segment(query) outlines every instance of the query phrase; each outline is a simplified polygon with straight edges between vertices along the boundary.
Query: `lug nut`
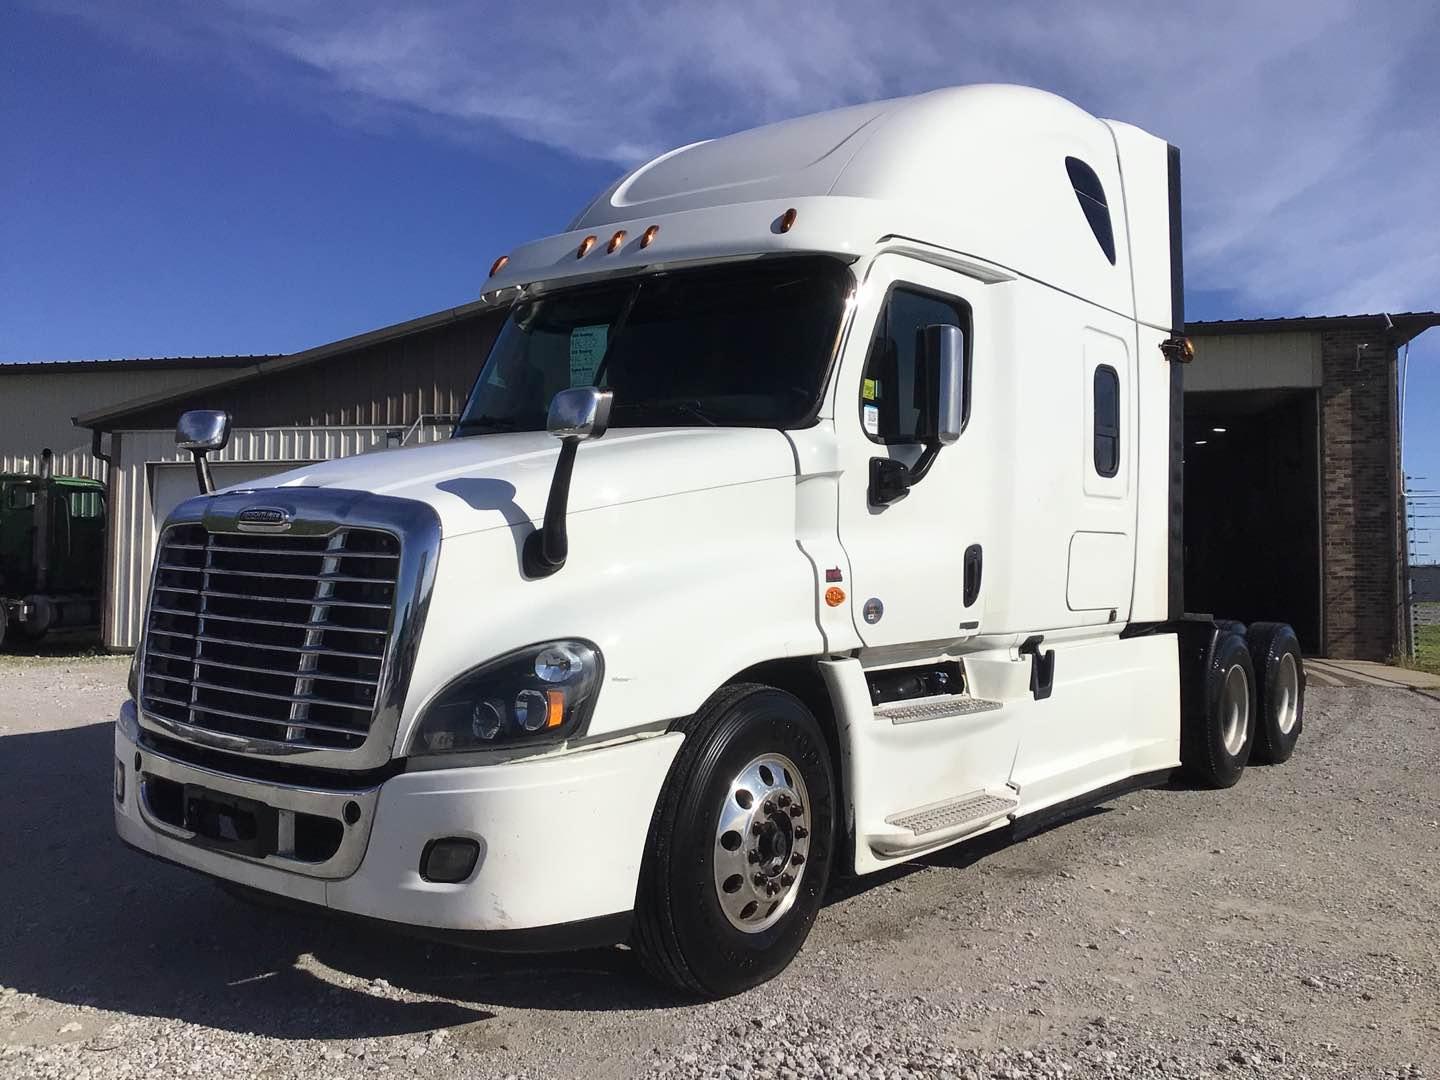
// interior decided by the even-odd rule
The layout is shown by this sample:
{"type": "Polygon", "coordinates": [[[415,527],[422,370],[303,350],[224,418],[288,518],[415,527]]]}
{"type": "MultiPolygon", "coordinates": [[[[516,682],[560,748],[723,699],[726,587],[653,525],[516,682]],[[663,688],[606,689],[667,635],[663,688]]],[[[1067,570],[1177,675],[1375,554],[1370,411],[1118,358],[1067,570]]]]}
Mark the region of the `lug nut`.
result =
{"type": "Polygon", "coordinates": [[[791,855],[791,864],[797,866],[802,865],[805,861],[805,857],[802,853],[796,852],[791,855]]]}
{"type": "Polygon", "coordinates": [[[790,795],[781,793],[778,797],[778,805],[782,808],[788,807],[791,802],[790,795]]]}
{"type": "Polygon", "coordinates": [[[789,886],[793,884],[795,879],[794,879],[793,875],[786,873],[781,876],[780,881],[782,885],[789,886]]]}
{"type": "Polygon", "coordinates": [[[796,825],[793,829],[793,834],[796,839],[805,839],[808,835],[808,829],[802,825],[796,825]]]}
{"type": "Polygon", "coordinates": [[[803,809],[797,802],[795,805],[791,806],[789,812],[792,817],[799,817],[803,815],[803,809]]]}
{"type": "Polygon", "coordinates": [[[767,798],[762,805],[763,812],[768,815],[772,815],[776,809],[773,800],[767,798]]]}
{"type": "Polygon", "coordinates": [[[755,873],[752,878],[753,883],[757,886],[762,886],[766,885],[766,879],[764,875],[760,873],[755,873]]]}
{"type": "Polygon", "coordinates": [[[751,863],[758,863],[760,859],[758,850],[753,848],[748,850],[747,855],[748,861],[751,863]]]}
{"type": "Polygon", "coordinates": [[[752,835],[758,836],[763,833],[763,825],[757,821],[752,824],[751,831],[752,835]]]}

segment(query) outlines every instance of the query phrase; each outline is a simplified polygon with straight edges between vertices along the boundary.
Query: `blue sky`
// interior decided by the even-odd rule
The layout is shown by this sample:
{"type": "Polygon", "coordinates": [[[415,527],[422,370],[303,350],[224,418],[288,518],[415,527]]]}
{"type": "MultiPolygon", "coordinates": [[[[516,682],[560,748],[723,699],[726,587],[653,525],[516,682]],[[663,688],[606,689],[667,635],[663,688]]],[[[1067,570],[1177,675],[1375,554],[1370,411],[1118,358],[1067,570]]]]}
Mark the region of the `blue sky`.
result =
{"type": "MultiPolygon", "coordinates": [[[[587,198],[645,155],[680,143],[822,108],[961,82],[1010,81],[1045,86],[1098,113],[1137,122],[1183,148],[1186,186],[1187,275],[1191,318],[1440,308],[1440,7],[1422,0],[1073,4],[839,3],[806,11],[769,2],[498,5],[450,2],[211,0],[198,6],[129,0],[101,4],[46,0],[5,7],[0,33],[0,360],[289,351],[473,299],[492,258],[523,240],[558,230],[587,198]]],[[[1440,329],[1411,348],[1406,466],[1440,485],[1440,329]]]]}

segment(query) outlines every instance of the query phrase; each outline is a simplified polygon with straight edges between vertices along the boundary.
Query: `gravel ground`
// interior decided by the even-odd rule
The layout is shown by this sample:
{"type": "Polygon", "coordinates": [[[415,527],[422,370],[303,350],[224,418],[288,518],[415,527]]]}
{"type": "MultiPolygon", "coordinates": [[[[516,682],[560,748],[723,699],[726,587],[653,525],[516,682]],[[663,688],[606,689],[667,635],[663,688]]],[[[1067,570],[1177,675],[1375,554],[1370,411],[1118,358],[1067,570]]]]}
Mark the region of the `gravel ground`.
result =
{"type": "Polygon", "coordinates": [[[1020,843],[990,842],[837,888],[801,957],[775,983],[719,1004],[687,1004],[652,987],[624,949],[537,959],[497,959],[355,930],[307,916],[248,908],[197,876],[134,856],[112,838],[109,719],[123,693],[126,663],[116,658],[0,660],[0,1077],[196,1076],[234,1078],[394,1076],[779,1077],[1440,1077],[1440,702],[1401,689],[1313,689],[1301,748],[1286,767],[1250,769],[1236,790],[1220,793],[1170,786],[1125,796],[1020,843]]]}

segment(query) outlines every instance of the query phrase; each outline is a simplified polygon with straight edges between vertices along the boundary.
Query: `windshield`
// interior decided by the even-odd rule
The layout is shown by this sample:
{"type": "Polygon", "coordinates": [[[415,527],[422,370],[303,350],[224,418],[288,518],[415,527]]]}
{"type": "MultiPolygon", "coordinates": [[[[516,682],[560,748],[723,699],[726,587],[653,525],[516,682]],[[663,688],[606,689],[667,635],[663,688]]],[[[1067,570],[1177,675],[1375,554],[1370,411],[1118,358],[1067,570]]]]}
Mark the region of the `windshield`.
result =
{"type": "Polygon", "coordinates": [[[739,426],[785,428],[809,423],[822,394],[852,278],[843,263],[827,257],[795,257],[652,275],[620,282],[580,287],[516,305],[499,335],[454,432],[456,436],[544,430],[550,401],[557,392],[572,387],[598,386],[614,390],[610,427],[675,426],[739,426]]]}

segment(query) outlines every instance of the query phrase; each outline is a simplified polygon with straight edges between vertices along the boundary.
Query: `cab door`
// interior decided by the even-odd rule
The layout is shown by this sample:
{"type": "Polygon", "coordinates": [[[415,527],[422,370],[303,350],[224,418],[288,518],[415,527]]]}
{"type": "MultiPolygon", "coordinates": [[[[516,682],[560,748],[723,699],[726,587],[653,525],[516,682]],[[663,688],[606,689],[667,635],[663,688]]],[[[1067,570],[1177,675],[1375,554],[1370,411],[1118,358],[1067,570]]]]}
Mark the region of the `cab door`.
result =
{"type": "Polygon", "coordinates": [[[953,271],[893,253],[873,260],[862,289],[836,389],[835,420],[843,470],[839,514],[840,536],[849,559],[851,606],[858,636],[867,647],[937,644],[934,651],[979,633],[985,617],[985,546],[983,502],[990,469],[975,429],[984,404],[975,372],[986,363],[986,284],[953,271]],[[940,449],[926,473],[901,499],[885,504],[876,499],[872,461],[890,459],[914,467],[925,452],[916,435],[930,389],[921,360],[920,331],[931,324],[957,325],[964,338],[966,395],[962,433],[957,441],[940,449]]]}

